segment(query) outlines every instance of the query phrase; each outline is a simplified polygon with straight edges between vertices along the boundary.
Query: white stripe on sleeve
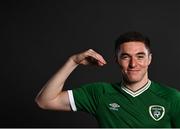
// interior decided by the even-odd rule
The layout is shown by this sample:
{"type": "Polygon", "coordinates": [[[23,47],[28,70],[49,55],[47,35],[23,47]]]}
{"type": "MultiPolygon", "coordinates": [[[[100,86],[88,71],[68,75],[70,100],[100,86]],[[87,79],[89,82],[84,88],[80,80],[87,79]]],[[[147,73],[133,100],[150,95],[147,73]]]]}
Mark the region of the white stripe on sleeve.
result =
{"type": "Polygon", "coordinates": [[[72,90],[68,90],[68,94],[71,107],[73,111],[77,111],[76,105],[75,104],[72,90]]]}

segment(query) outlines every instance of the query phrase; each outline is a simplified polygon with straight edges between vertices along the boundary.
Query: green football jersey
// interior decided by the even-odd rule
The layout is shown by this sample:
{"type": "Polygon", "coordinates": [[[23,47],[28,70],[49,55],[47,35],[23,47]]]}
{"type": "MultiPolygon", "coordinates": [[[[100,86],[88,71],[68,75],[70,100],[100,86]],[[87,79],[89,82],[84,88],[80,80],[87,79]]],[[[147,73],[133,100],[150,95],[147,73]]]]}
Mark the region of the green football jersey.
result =
{"type": "Polygon", "coordinates": [[[134,92],[124,86],[120,83],[116,83],[112,84],[112,83],[99,82],[85,85],[79,88],[68,91],[71,107],[73,111],[82,111],[87,112],[93,115],[97,120],[100,127],[108,127],[131,128],[169,128],[173,127],[176,128],[180,127],[180,92],[172,88],[167,87],[155,82],[149,81],[146,85],[137,91],[134,92]]]}

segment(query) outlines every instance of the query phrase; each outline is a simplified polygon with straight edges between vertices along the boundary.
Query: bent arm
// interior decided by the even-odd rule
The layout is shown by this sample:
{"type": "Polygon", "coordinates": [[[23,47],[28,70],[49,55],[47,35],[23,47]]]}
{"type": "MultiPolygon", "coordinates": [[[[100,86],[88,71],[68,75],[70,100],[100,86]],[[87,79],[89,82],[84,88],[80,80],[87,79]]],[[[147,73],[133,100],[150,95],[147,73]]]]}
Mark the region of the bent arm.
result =
{"type": "Polygon", "coordinates": [[[79,64],[86,65],[91,64],[95,64],[101,66],[102,66],[107,63],[106,62],[100,54],[91,49],[90,49],[86,51],[75,55],[71,56],[63,66],[54,74],[50,80],[46,83],[38,94],[35,100],[36,102],[39,106],[40,107],[44,109],[58,110],[69,111],[71,110],[69,98],[67,91],[62,91],[64,84],[66,80],[71,73],[79,64]]]}
{"type": "Polygon", "coordinates": [[[71,110],[69,102],[67,90],[62,92],[63,87],[66,80],[71,73],[78,65],[71,59],[73,58],[69,58],[65,64],[56,72],[44,86],[41,90],[37,96],[35,100],[36,102],[39,106],[40,107],[44,109],[48,109],[59,110],[69,111],[71,110]]]}

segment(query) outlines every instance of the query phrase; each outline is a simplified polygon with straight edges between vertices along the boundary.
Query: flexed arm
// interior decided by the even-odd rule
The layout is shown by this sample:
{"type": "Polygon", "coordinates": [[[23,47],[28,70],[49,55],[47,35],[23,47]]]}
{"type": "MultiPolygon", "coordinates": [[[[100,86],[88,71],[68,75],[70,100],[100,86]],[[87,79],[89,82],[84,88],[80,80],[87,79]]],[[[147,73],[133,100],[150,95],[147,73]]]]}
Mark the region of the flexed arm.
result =
{"type": "Polygon", "coordinates": [[[67,91],[62,91],[63,87],[65,82],[68,77],[77,66],[81,64],[82,65],[90,65],[88,64],[102,66],[107,63],[106,62],[100,54],[91,49],[88,50],[78,54],[76,54],[70,57],[62,67],[51,77],[38,94],[35,100],[36,102],[39,106],[40,107],[44,109],[58,110],[69,111],[71,110],[67,91]]]}

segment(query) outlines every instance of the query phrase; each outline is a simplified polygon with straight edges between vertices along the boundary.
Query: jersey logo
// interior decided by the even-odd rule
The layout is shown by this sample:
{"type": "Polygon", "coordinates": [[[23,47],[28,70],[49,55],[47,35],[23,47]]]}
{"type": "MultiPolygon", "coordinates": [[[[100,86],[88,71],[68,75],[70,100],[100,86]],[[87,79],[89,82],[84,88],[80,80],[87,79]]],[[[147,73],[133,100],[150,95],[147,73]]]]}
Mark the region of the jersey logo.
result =
{"type": "Polygon", "coordinates": [[[109,104],[109,109],[118,111],[118,109],[120,106],[120,105],[116,103],[113,103],[109,104]]]}
{"type": "Polygon", "coordinates": [[[151,105],[149,108],[149,112],[151,117],[156,121],[158,121],[163,118],[163,117],[165,113],[165,108],[163,106],[157,105],[151,105]]]}

